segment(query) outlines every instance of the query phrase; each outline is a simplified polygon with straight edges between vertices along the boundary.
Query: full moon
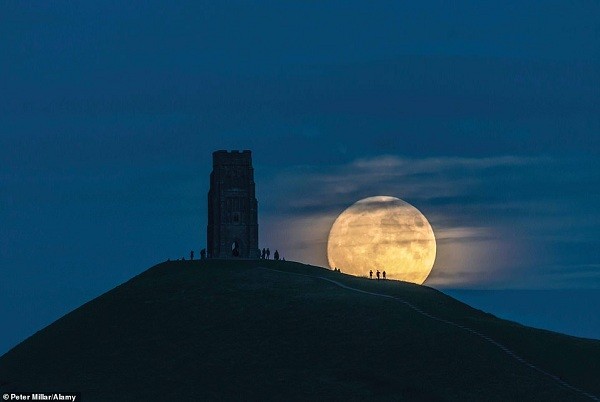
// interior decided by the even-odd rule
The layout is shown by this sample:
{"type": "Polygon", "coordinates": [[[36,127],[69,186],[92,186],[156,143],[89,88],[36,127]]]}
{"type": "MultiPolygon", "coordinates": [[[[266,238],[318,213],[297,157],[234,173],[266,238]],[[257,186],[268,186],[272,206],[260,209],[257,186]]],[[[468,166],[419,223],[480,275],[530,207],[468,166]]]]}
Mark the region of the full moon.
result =
{"type": "Polygon", "coordinates": [[[436,242],[432,228],[425,216],[416,208],[401,199],[387,196],[376,196],[363,199],[355,203],[341,213],[335,221],[330,230],[327,247],[328,262],[331,268],[339,268],[342,272],[360,276],[368,275],[371,269],[374,277],[377,270],[386,272],[387,278],[422,284],[431,272],[436,257],[436,242]]]}

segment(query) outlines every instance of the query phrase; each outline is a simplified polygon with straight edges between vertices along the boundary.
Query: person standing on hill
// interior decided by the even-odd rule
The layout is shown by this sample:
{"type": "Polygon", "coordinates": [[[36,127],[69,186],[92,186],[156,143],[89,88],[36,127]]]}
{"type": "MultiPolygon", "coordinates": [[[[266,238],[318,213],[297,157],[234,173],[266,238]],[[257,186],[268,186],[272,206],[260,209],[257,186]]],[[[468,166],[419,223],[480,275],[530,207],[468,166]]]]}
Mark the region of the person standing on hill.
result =
{"type": "Polygon", "coordinates": [[[190,260],[194,260],[194,252],[195,251],[191,250],[190,255],[190,260]]]}
{"type": "Polygon", "coordinates": [[[370,279],[372,279],[373,275],[373,271],[371,270],[370,269],[369,276],[370,274],[370,279]]]}
{"type": "Polygon", "coordinates": [[[274,260],[279,260],[279,255],[278,250],[275,250],[274,256],[274,260]]]}
{"type": "Polygon", "coordinates": [[[383,271],[382,275],[384,280],[386,279],[386,271],[383,271]]]}
{"type": "Polygon", "coordinates": [[[267,259],[270,259],[270,249],[268,248],[267,247],[266,254],[267,259]]]}
{"type": "Polygon", "coordinates": [[[380,272],[378,269],[376,273],[377,279],[378,281],[380,278],[380,272]]]}

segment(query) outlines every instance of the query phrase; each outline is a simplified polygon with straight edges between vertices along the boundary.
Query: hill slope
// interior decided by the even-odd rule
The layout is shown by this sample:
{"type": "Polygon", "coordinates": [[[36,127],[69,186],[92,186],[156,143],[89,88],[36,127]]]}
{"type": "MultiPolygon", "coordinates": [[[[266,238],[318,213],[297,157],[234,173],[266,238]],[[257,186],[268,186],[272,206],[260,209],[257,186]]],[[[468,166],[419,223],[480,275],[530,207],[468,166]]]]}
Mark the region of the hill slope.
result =
{"type": "Polygon", "coordinates": [[[84,401],[129,400],[291,399],[474,400],[591,400],[600,393],[600,342],[534,329],[499,319],[472,308],[430,288],[393,281],[371,281],[292,262],[256,261],[180,261],[161,263],[59,319],[0,357],[0,391],[81,391],[84,401]],[[571,385],[591,394],[591,398],[545,373],[555,375],[571,385]],[[395,296],[390,298],[364,292],[395,296]],[[511,352],[526,361],[520,362],[511,352]]]}

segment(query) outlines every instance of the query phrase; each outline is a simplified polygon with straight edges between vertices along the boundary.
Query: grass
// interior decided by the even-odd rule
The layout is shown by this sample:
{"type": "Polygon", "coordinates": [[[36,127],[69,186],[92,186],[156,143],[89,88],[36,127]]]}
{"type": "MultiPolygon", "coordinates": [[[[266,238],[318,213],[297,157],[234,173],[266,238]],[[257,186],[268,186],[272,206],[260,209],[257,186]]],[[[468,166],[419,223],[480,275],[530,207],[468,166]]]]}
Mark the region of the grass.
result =
{"type": "Polygon", "coordinates": [[[433,289],[396,281],[378,281],[352,277],[309,265],[278,261],[174,261],[158,265],[73,311],[0,357],[0,390],[78,390],[85,401],[128,400],[202,400],[206,399],[281,400],[285,399],[469,401],[542,400],[589,400],[506,355],[500,349],[461,329],[424,317],[397,301],[347,290],[315,277],[327,277],[358,289],[397,296],[436,316],[476,329],[505,345],[535,365],[594,395],[600,395],[600,342],[526,327],[476,310],[433,289]],[[308,277],[265,270],[258,266],[312,276],[308,277]]]}

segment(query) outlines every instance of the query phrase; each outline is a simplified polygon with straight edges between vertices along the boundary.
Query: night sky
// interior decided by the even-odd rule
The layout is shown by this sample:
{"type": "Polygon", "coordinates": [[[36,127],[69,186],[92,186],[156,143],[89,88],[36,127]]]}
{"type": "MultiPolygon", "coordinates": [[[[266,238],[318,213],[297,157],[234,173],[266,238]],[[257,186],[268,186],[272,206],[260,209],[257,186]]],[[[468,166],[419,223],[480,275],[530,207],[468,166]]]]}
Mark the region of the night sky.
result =
{"type": "Polygon", "coordinates": [[[252,149],[259,211],[260,246],[276,249],[287,259],[327,266],[326,245],[328,230],[339,213],[359,199],[377,195],[396,196],[414,205],[429,219],[438,241],[438,255],[431,275],[425,284],[441,289],[600,289],[600,5],[597,1],[545,2],[376,2],[341,1],[317,2],[142,2],[2,2],[0,14],[0,321],[12,330],[0,338],[0,354],[65,313],[163,260],[179,258],[206,246],[207,198],[213,150],[252,149]]]}

